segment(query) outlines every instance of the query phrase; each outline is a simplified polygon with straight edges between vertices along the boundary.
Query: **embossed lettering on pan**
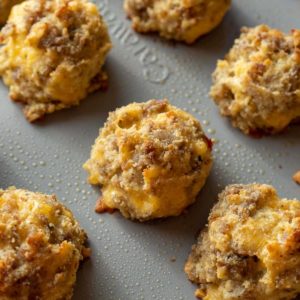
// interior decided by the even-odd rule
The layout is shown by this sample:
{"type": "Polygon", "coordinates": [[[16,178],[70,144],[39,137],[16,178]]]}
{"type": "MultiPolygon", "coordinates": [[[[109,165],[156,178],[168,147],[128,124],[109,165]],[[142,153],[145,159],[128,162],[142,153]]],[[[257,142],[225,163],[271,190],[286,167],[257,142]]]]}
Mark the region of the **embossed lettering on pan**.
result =
{"type": "Polygon", "coordinates": [[[117,38],[120,43],[125,46],[125,49],[130,52],[130,54],[137,58],[142,68],[142,73],[145,79],[151,83],[157,84],[164,83],[169,79],[170,75],[170,71],[168,66],[154,53],[153,49],[151,49],[143,43],[139,37],[123,22],[119,20],[116,16],[109,8],[109,4],[107,1],[103,1],[98,5],[105,20],[109,26],[109,30],[112,35],[117,38]]]}

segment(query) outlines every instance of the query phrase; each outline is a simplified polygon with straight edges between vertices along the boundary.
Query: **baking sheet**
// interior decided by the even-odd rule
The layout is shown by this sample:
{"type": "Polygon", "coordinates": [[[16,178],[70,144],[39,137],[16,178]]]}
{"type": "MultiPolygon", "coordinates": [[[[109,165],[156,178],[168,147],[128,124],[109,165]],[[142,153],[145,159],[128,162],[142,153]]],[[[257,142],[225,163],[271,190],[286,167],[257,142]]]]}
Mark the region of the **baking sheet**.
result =
{"type": "Polygon", "coordinates": [[[26,122],[19,106],[9,101],[6,87],[0,82],[0,186],[4,188],[13,185],[31,190],[57,194],[61,201],[70,208],[88,233],[92,251],[92,258],[81,266],[73,299],[114,299],[194,299],[194,287],[187,279],[183,271],[183,266],[198,232],[204,225],[217,194],[229,183],[249,183],[255,181],[274,185],[281,196],[300,198],[300,188],[291,179],[292,174],[300,168],[300,126],[291,126],[287,132],[276,136],[259,139],[249,138],[231,126],[227,120],[220,117],[216,108],[207,95],[211,82],[210,76],[215,67],[217,58],[222,58],[229,49],[241,26],[251,26],[262,23],[287,31],[293,28],[300,28],[300,0],[243,0],[233,1],[232,8],[218,28],[192,46],[167,42],[153,35],[139,35],[131,31],[130,24],[122,10],[122,1],[96,1],[109,25],[114,47],[108,58],[106,68],[111,79],[108,92],[98,92],[92,95],[78,107],[58,112],[33,125],[26,122]],[[131,102],[168,97],[173,104],[190,112],[201,121],[207,134],[218,141],[214,149],[215,160],[213,170],[196,204],[189,209],[187,214],[180,217],[140,224],[126,220],[117,213],[100,215],[94,214],[94,206],[100,192],[86,183],[87,175],[81,166],[89,156],[91,146],[106,118],[109,111],[131,102]]]}

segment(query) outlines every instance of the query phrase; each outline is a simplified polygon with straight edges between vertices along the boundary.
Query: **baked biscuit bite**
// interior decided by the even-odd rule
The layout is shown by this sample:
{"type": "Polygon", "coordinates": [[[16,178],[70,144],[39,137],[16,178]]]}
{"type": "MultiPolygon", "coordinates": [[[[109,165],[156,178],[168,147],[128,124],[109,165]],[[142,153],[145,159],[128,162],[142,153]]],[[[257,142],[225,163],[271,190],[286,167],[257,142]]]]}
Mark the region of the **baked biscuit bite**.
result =
{"type": "Polygon", "coordinates": [[[1,31],[0,40],[3,46],[0,50],[0,73],[5,83],[10,89],[10,96],[14,101],[21,102],[25,105],[24,114],[29,121],[34,121],[49,113],[78,104],[83,99],[90,93],[106,85],[107,76],[102,70],[106,55],[110,49],[111,45],[107,29],[95,5],[85,0],[28,0],[12,8],[8,23],[1,31]]]}
{"type": "Polygon", "coordinates": [[[5,24],[10,13],[12,7],[17,4],[23,1],[21,0],[0,0],[0,26],[4,24],[5,24]]]}
{"type": "Polygon", "coordinates": [[[151,219],[180,215],[184,209],[196,200],[196,196],[204,184],[209,174],[212,163],[212,143],[205,135],[199,122],[189,114],[169,104],[167,100],[151,100],[144,103],[133,103],[121,108],[110,114],[108,119],[94,145],[92,149],[90,158],[83,167],[89,172],[89,183],[102,185],[102,197],[95,208],[98,212],[118,210],[127,218],[143,221],[151,219]]]}
{"type": "Polygon", "coordinates": [[[77,271],[79,264],[89,253],[89,249],[85,247],[87,236],[81,228],[70,211],[57,201],[56,197],[19,189],[12,188],[7,190],[0,190],[0,234],[1,238],[0,257],[0,299],[11,300],[35,299],[52,300],[71,299],[77,271]]]}
{"type": "Polygon", "coordinates": [[[125,0],[124,7],[127,14],[132,21],[132,25],[135,30],[142,33],[153,32],[157,32],[165,38],[179,41],[183,41],[190,44],[196,41],[201,36],[209,32],[219,24],[230,7],[231,3],[231,0],[125,0]]]}
{"type": "Polygon", "coordinates": [[[236,40],[234,46],[223,60],[218,61],[217,67],[213,75],[213,85],[211,89],[211,95],[215,102],[218,106],[222,115],[230,117],[232,124],[240,129],[247,134],[259,134],[263,133],[272,134],[280,132],[296,119],[300,117],[300,30],[293,30],[290,35],[286,35],[276,29],[272,29],[265,25],[261,25],[254,28],[243,28],[240,38],[236,40]]]}
{"type": "Polygon", "coordinates": [[[199,285],[196,295],[205,300],[235,300],[239,299],[264,300],[271,300],[294,299],[300,290],[300,201],[294,200],[280,199],[272,186],[260,184],[250,184],[248,185],[232,185],[226,188],[219,196],[219,202],[215,205],[210,214],[207,227],[201,233],[197,243],[193,248],[185,267],[189,279],[199,285]]]}

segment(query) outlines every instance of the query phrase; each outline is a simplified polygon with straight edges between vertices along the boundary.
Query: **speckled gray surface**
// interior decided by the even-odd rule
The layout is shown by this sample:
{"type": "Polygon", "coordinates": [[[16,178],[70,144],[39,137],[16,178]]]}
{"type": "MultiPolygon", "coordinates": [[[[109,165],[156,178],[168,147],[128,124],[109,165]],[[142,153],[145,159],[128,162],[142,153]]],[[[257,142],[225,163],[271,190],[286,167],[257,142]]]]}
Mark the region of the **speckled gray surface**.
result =
{"type": "Polygon", "coordinates": [[[286,31],[296,27],[300,28],[300,0],[236,0],[221,26],[192,46],[167,42],[153,35],[143,36],[133,33],[123,12],[121,0],[107,1],[97,1],[110,27],[114,48],[110,54],[106,66],[110,79],[109,91],[95,93],[79,107],[58,112],[33,125],[26,122],[19,106],[9,101],[6,87],[0,82],[0,185],[3,189],[11,185],[48,193],[55,193],[74,213],[88,233],[93,253],[91,260],[82,265],[79,272],[74,299],[121,300],[132,299],[194,299],[194,286],[189,283],[183,271],[184,264],[198,231],[204,224],[218,192],[228,183],[246,183],[255,181],[273,184],[282,196],[300,198],[300,188],[291,179],[292,174],[300,168],[300,126],[294,126],[281,135],[259,139],[249,138],[230,126],[229,122],[219,116],[216,108],[207,95],[210,85],[210,75],[215,67],[216,59],[222,57],[229,49],[241,26],[265,23],[286,31]],[[132,101],[168,97],[172,103],[192,113],[201,121],[208,135],[218,140],[214,150],[215,161],[212,173],[196,204],[191,207],[186,215],[161,221],[142,224],[127,221],[118,214],[96,215],[93,208],[100,191],[86,184],[86,174],[80,166],[89,156],[91,146],[106,118],[109,111],[132,101]],[[176,258],[176,262],[171,262],[172,257],[176,258]]]}

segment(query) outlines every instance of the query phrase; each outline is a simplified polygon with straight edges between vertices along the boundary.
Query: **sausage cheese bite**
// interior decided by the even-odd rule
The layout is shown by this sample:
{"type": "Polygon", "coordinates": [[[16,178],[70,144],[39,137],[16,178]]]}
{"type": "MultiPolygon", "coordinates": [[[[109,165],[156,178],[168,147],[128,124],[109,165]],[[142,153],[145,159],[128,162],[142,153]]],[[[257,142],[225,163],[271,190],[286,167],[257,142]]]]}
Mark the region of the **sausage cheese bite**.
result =
{"type": "Polygon", "coordinates": [[[87,94],[105,86],[107,77],[102,68],[107,54],[111,47],[108,31],[95,5],[85,0],[27,0],[13,8],[7,24],[1,31],[0,40],[3,46],[0,50],[0,73],[5,83],[9,87],[12,100],[25,104],[24,113],[28,121],[34,121],[49,113],[78,104],[87,94]]]}
{"type": "Polygon", "coordinates": [[[102,185],[102,197],[96,208],[99,212],[117,209],[127,218],[143,221],[151,219],[180,215],[184,209],[196,200],[196,196],[204,184],[209,174],[212,165],[211,142],[205,135],[198,120],[189,114],[169,104],[167,100],[151,100],[144,103],[132,103],[111,113],[99,136],[96,140],[91,152],[91,158],[83,165],[89,174],[89,183],[102,185]]]}
{"type": "Polygon", "coordinates": [[[0,234],[1,238],[0,257],[0,298],[7,300],[39,299],[44,300],[52,300],[71,299],[77,271],[79,264],[89,253],[89,249],[85,247],[87,237],[70,211],[57,201],[56,197],[14,188],[0,191],[0,234]]]}
{"type": "Polygon", "coordinates": [[[19,3],[23,1],[21,0],[0,0],[0,26],[4,24],[5,24],[10,13],[11,9],[14,5],[19,3]]]}
{"type": "Polygon", "coordinates": [[[250,184],[248,185],[230,185],[219,196],[219,200],[210,213],[207,226],[200,235],[197,243],[193,247],[185,267],[189,279],[199,285],[196,295],[205,300],[235,300],[239,299],[264,300],[271,300],[294,299],[300,291],[300,278],[299,274],[300,266],[300,201],[279,198],[274,188],[268,185],[260,184],[250,184]]]}
{"type": "Polygon", "coordinates": [[[190,44],[196,41],[201,36],[209,32],[219,24],[230,7],[231,4],[231,0],[125,0],[124,7],[127,14],[132,21],[132,25],[135,30],[142,33],[153,32],[157,32],[162,36],[166,38],[185,42],[190,44]]]}
{"type": "Polygon", "coordinates": [[[243,28],[241,36],[235,42],[233,47],[226,56],[224,60],[219,60],[215,71],[213,75],[213,85],[211,89],[211,95],[215,102],[219,107],[221,114],[230,118],[232,122],[233,126],[237,127],[247,134],[258,134],[262,133],[273,134],[281,131],[285,128],[293,121],[300,117],[300,30],[293,30],[290,35],[286,35],[276,29],[272,29],[265,25],[261,25],[253,28],[243,28]]]}

